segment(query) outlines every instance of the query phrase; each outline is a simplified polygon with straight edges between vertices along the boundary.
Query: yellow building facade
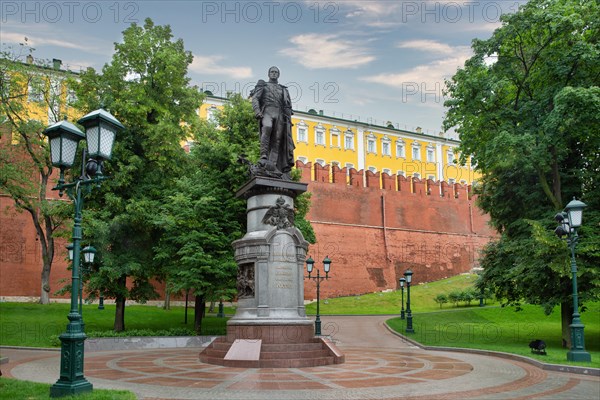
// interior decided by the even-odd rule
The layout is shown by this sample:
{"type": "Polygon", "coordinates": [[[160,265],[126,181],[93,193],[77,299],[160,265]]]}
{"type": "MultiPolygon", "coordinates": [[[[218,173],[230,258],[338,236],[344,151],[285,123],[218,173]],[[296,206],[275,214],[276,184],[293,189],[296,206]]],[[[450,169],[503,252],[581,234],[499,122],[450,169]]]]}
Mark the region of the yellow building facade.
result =
{"type": "MultiPolygon", "coordinates": [[[[451,183],[472,184],[477,178],[469,159],[465,166],[457,164],[458,156],[456,149],[460,142],[441,134],[437,136],[424,134],[418,127],[416,132],[397,129],[391,125],[385,126],[374,125],[364,122],[354,121],[328,116],[313,110],[307,112],[294,110],[292,118],[296,160],[330,166],[336,165],[341,168],[369,171],[376,173],[418,178],[423,180],[444,181],[451,183]]],[[[200,118],[214,119],[215,112],[227,102],[226,98],[207,95],[199,111],[200,118]]]]}
{"type": "MultiPolygon", "coordinates": [[[[0,79],[0,98],[7,104],[12,101],[11,109],[18,110],[19,117],[25,120],[36,120],[45,125],[50,125],[65,118],[69,120],[77,120],[82,114],[69,105],[75,101],[75,93],[67,86],[68,78],[78,78],[78,73],[61,69],[62,64],[60,60],[54,59],[52,66],[33,64],[33,58],[24,63],[20,63],[8,60],[3,60],[0,79]]],[[[13,142],[18,140],[17,132],[13,132],[13,142]]]]}

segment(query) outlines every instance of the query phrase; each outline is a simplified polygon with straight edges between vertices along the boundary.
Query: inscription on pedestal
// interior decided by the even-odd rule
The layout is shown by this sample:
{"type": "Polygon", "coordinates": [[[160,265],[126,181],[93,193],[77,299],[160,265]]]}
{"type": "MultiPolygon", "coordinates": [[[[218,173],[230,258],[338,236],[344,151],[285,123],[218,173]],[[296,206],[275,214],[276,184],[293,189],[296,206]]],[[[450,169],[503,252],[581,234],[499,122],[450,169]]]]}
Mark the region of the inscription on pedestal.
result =
{"type": "Polygon", "coordinates": [[[290,290],[294,287],[294,283],[293,278],[294,276],[292,267],[280,265],[275,267],[275,281],[274,279],[275,288],[280,289],[286,289],[290,290]]]}

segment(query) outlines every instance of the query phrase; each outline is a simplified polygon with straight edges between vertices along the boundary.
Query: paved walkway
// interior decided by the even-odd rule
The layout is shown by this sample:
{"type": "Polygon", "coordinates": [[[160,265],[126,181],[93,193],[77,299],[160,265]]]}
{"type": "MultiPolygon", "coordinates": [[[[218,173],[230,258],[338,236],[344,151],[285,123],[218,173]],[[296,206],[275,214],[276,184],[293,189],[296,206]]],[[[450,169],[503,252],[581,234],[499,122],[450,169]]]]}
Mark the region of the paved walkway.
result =
{"type": "MultiPolygon", "coordinates": [[[[600,398],[600,377],[545,371],[523,362],[479,355],[454,352],[427,351],[416,348],[388,331],[383,324],[388,317],[382,316],[356,317],[327,317],[323,318],[323,334],[331,335],[346,356],[346,364],[298,369],[252,369],[232,368],[203,364],[198,361],[199,348],[192,348],[89,352],[85,356],[85,375],[95,388],[127,389],[133,391],[142,399],[251,399],[296,399],[300,400],[317,399],[428,399],[497,399],[588,400],[600,398]]],[[[10,358],[10,363],[1,366],[4,375],[20,379],[51,383],[55,382],[59,374],[59,353],[55,351],[38,351],[15,349],[3,349],[2,354],[10,358]]]]}

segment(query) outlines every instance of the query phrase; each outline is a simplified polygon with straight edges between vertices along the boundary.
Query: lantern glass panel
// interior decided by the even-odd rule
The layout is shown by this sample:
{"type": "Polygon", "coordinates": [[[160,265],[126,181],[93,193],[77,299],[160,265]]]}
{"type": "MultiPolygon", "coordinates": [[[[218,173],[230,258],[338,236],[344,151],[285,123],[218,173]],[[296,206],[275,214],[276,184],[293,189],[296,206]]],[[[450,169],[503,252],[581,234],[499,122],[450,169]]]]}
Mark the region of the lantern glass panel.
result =
{"type": "Polygon", "coordinates": [[[61,155],[61,139],[59,136],[52,138],[51,137],[50,142],[51,160],[52,164],[56,166],[60,166],[62,164],[61,155]]]}
{"type": "Polygon", "coordinates": [[[569,223],[569,219],[566,217],[565,217],[562,222],[562,227],[565,233],[568,234],[569,234],[571,228],[569,223]]]}
{"type": "Polygon", "coordinates": [[[99,130],[100,130],[99,126],[93,126],[86,129],[86,135],[88,154],[90,157],[94,157],[98,154],[99,150],[99,130]]]}
{"type": "Polygon", "coordinates": [[[331,264],[331,260],[327,257],[323,260],[324,266],[324,271],[327,273],[329,273],[331,264]]]}
{"type": "Polygon", "coordinates": [[[100,129],[100,134],[99,153],[98,155],[104,159],[110,159],[111,157],[112,150],[116,133],[115,129],[110,126],[106,124],[101,124],[100,129]]]}
{"type": "MultiPolygon", "coordinates": [[[[90,264],[94,262],[95,255],[95,251],[91,251],[87,250],[89,251],[84,251],[84,262],[90,264]]],[[[85,248],[84,250],[86,250],[85,248]]]]}
{"type": "Polygon", "coordinates": [[[314,260],[311,258],[309,258],[306,262],[307,268],[307,272],[310,274],[313,270],[314,264],[314,260]]]}
{"type": "Polygon", "coordinates": [[[71,167],[74,163],[75,158],[77,151],[78,143],[79,142],[70,138],[64,137],[62,139],[62,164],[66,167],[71,167]]]}
{"type": "Polygon", "coordinates": [[[576,228],[580,227],[582,224],[582,220],[583,210],[581,209],[571,209],[568,211],[569,219],[571,227],[576,228]]]}

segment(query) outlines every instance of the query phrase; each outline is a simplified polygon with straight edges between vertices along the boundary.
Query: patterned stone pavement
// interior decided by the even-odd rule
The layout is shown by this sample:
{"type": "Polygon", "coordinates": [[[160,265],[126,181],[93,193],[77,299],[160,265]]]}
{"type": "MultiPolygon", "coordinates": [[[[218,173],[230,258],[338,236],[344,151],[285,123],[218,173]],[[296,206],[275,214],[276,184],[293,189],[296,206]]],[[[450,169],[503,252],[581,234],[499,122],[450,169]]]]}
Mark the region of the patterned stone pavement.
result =
{"type": "MultiPolygon", "coordinates": [[[[260,369],[233,368],[203,364],[198,361],[199,348],[191,348],[90,352],[86,353],[85,375],[97,388],[132,389],[141,399],[299,399],[420,399],[512,399],[583,399],[588,400],[600,398],[600,377],[545,371],[524,362],[466,353],[426,351],[413,347],[385,330],[383,326],[384,317],[338,317],[329,319],[334,321],[338,346],[346,355],[346,364],[310,368],[260,369]]],[[[1,368],[4,373],[16,378],[53,383],[58,378],[59,354],[54,352],[21,353],[11,357],[9,349],[2,349],[12,360],[1,368]]]]}

